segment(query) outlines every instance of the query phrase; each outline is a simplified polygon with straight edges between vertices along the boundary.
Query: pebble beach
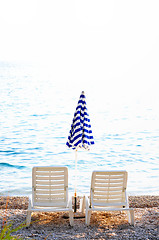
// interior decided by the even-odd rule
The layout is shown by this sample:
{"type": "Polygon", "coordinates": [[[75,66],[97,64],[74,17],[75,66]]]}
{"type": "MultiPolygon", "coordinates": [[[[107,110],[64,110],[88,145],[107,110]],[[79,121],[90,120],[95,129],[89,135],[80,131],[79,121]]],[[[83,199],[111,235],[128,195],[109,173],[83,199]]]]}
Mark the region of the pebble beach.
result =
{"type": "MultiPolygon", "coordinates": [[[[85,225],[85,218],[74,218],[74,227],[70,227],[68,218],[64,218],[64,213],[32,213],[32,220],[31,224],[29,228],[24,227],[12,234],[18,239],[43,240],[60,239],[116,239],[120,240],[127,239],[137,240],[141,239],[142,240],[159,239],[159,196],[129,196],[129,205],[134,208],[135,218],[135,226],[132,226],[128,223],[126,213],[124,212],[107,212],[109,213],[101,212],[94,212],[91,217],[90,227],[85,225]]],[[[14,228],[25,222],[26,218],[26,213],[28,205],[28,197],[6,197],[0,196],[0,224],[1,230],[6,223],[8,224],[12,222],[12,227],[14,228]]],[[[79,204],[80,197],[78,197],[78,206],[79,204]]]]}

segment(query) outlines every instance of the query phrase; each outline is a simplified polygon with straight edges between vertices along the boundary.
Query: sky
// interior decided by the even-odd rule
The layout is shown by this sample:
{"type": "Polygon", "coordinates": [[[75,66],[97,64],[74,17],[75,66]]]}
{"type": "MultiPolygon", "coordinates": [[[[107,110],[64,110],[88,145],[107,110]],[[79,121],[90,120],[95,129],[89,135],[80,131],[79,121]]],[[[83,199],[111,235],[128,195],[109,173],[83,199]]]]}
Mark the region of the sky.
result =
{"type": "Polygon", "coordinates": [[[132,1],[126,0],[113,0],[109,1],[105,0],[82,0],[78,1],[74,0],[13,0],[0,0],[0,61],[10,61],[29,62],[46,66],[48,71],[59,81],[68,82],[68,87],[78,82],[84,84],[89,83],[94,91],[97,89],[107,94],[118,94],[119,90],[122,90],[122,94],[133,95],[138,95],[150,93],[152,97],[158,95],[156,86],[159,78],[159,72],[158,68],[159,64],[159,0],[136,0],[132,1]],[[99,86],[105,82],[105,88],[99,86]]]}

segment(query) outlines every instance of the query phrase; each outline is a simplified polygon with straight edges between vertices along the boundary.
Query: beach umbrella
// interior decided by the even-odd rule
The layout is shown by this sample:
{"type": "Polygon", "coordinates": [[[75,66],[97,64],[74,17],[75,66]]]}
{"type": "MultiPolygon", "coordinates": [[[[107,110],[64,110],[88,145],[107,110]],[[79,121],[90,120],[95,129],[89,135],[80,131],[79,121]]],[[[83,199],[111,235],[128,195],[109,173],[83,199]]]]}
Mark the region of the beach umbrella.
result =
{"type": "Polygon", "coordinates": [[[70,131],[66,145],[74,150],[75,150],[75,189],[74,198],[75,202],[74,207],[74,212],[76,212],[76,199],[77,195],[76,191],[77,179],[77,152],[79,148],[85,149],[86,150],[90,150],[90,145],[94,145],[94,141],[91,128],[90,120],[86,105],[86,99],[84,91],[81,92],[80,98],[77,105],[70,131]]]}

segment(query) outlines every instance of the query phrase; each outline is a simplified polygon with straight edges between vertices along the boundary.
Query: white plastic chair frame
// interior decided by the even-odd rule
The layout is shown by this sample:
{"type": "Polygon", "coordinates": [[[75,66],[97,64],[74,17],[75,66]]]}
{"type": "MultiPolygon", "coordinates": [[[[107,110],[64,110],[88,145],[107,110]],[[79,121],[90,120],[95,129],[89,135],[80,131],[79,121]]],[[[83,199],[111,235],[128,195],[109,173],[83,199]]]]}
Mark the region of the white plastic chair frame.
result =
{"type": "Polygon", "coordinates": [[[70,225],[73,226],[73,216],[72,203],[72,199],[71,197],[69,201],[68,199],[68,167],[54,166],[52,167],[33,167],[32,172],[32,196],[33,197],[29,198],[29,203],[27,212],[26,225],[29,226],[31,221],[31,213],[35,211],[38,212],[53,212],[68,211],[69,215],[70,225]]]}
{"type": "Polygon", "coordinates": [[[129,223],[134,226],[134,210],[131,208],[129,208],[128,198],[126,193],[127,181],[128,173],[125,171],[93,171],[92,174],[91,184],[90,195],[90,199],[87,199],[89,198],[85,196],[85,202],[83,207],[82,205],[82,209],[83,211],[85,207],[86,209],[86,215],[85,219],[86,225],[90,225],[90,219],[92,211],[127,211],[128,219],[129,223]]]}

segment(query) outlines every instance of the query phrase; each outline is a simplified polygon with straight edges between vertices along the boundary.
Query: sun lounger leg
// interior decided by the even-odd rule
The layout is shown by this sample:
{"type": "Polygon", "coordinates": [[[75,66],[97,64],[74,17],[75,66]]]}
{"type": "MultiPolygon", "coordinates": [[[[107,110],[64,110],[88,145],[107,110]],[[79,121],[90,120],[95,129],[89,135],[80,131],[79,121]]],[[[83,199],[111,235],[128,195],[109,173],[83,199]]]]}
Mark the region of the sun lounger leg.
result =
{"type": "Polygon", "coordinates": [[[29,197],[29,202],[28,207],[26,221],[26,225],[29,226],[31,221],[31,200],[29,197]]]}
{"type": "Polygon", "coordinates": [[[89,226],[90,222],[91,214],[92,211],[91,210],[87,210],[86,212],[85,221],[87,226],[89,226]]]}
{"type": "Polygon", "coordinates": [[[135,210],[131,209],[127,211],[128,220],[130,224],[134,226],[134,211],[135,210]]]}
{"type": "Polygon", "coordinates": [[[31,211],[29,209],[27,212],[26,224],[27,228],[30,224],[31,220],[31,211]]]}
{"type": "Polygon", "coordinates": [[[130,217],[129,223],[134,226],[134,211],[135,210],[131,209],[129,215],[129,219],[130,217]]]}
{"type": "Polygon", "coordinates": [[[74,225],[73,213],[74,212],[70,210],[69,213],[69,218],[71,227],[72,226],[74,225]]]}
{"type": "Polygon", "coordinates": [[[126,211],[127,215],[128,222],[130,223],[131,221],[130,211],[126,211]]]}

